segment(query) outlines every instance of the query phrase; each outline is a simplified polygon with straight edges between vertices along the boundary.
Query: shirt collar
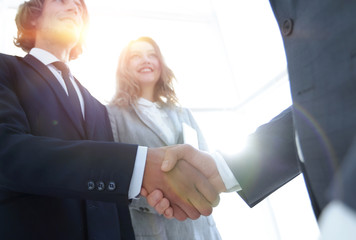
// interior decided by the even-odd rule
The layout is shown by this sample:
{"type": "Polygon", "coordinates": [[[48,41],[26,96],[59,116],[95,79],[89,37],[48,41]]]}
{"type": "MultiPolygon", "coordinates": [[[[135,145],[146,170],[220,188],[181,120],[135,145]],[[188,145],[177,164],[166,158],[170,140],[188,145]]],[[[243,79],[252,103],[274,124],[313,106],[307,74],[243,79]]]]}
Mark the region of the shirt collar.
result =
{"type": "Polygon", "coordinates": [[[137,103],[140,105],[147,108],[154,108],[159,109],[161,108],[159,104],[156,102],[152,102],[146,99],[141,97],[141,99],[140,97],[137,101],[137,103]]]}
{"type": "Polygon", "coordinates": [[[141,97],[141,99],[140,97],[137,101],[138,104],[148,107],[150,107],[154,105],[154,103],[146,99],[141,97]]]}
{"type": "Polygon", "coordinates": [[[29,53],[30,54],[36,58],[40,61],[46,66],[53,63],[54,62],[59,61],[57,57],[56,57],[52,54],[45,50],[38,48],[32,48],[29,53]]]}

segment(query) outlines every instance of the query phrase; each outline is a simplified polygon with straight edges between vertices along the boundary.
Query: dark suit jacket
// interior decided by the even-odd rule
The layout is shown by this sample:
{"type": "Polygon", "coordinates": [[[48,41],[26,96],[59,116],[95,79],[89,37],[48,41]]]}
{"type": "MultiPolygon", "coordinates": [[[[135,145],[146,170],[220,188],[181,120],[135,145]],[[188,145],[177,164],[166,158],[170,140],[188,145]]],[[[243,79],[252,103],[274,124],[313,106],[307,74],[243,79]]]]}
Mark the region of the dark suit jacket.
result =
{"type": "Polygon", "coordinates": [[[356,118],[356,21],[354,15],[356,8],[356,1],[340,0],[269,0],[280,28],[284,43],[287,59],[293,106],[270,123],[260,128],[251,137],[252,144],[242,157],[244,161],[236,161],[230,163],[243,190],[241,194],[251,207],[272,192],[303,171],[316,214],[320,212],[330,200],[328,193],[331,182],[335,181],[339,193],[338,197],[356,210],[356,190],[344,192],[346,182],[334,176],[345,176],[340,172],[341,166],[345,169],[351,169],[351,164],[355,166],[355,161],[345,161],[346,155],[355,152],[356,118]],[[305,163],[300,165],[295,144],[295,136],[299,139],[297,144],[300,157],[305,163]]]}
{"type": "Polygon", "coordinates": [[[127,195],[138,145],[128,145],[111,142],[113,139],[110,124],[105,107],[94,98],[77,82],[84,98],[85,110],[85,123],[73,117],[71,105],[63,89],[47,67],[30,55],[23,58],[0,54],[0,216],[0,239],[133,239],[131,223],[127,206],[129,201],[127,195]]]}

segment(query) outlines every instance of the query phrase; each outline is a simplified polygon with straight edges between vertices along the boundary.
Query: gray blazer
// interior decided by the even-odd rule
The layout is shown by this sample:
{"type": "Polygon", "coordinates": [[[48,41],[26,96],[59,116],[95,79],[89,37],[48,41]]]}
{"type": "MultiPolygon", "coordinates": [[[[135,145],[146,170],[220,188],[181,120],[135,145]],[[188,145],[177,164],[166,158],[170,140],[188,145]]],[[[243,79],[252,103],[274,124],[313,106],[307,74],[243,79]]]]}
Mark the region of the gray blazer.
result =
{"type": "MultiPolygon", "coordinates": [[[[129,207],[136,239],[167,239],[198,240],[221,239],[212,216],[207,217],[203,216],[196,220],[190,220],[180,221],[173,219],[167,219],[156,212],[153,208],[149,206],[145,198],[141,198],[133,201],[129,207]]],[[[156,147],[168,146],[168,140],[161,134],[161,130],[146,116],[134,106],[127,108],[121,108],[109,105],[107,107],[112,128],[115,141],[129,143],[138,144],[142,146],[156,147]]],[[[169,117],[172,122],[176,132],[178,133],[175,144],[179,144],[184,143],[183,130],[183,122],[196,131],[197,135],[199,148],[203,150],[207,150],[207,144],[198,126],[191,113],[188,109],[175,107],[174,108],[164,107],[163,109],[169,117]]]]}

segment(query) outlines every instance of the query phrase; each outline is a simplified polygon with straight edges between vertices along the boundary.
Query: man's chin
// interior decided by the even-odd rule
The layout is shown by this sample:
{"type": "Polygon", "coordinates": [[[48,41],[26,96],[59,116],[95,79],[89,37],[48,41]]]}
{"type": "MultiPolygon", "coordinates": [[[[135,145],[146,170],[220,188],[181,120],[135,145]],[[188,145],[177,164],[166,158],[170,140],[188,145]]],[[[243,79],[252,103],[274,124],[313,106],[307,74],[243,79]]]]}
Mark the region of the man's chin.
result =
{"type": "Polygon", "coordinates": [[[78,42],[80,38],[80,31],[79,31],[77,26],[72,22],[71,21],[67,21],[65,22],[61,22],[61,24],[56,24],[56,26],[53,26],[53,29],[57,29],[53,32],[55,34],[57,39],[63,41],[78,42]]]}
{"type": "Polygon", "coordinates": [[[61,33],[57,34],[56,39],[61,42],[67,44],[71,44],[75,45],[79,42],[80,36],[77,32],[69,31],[62,31],[61,33]]]}

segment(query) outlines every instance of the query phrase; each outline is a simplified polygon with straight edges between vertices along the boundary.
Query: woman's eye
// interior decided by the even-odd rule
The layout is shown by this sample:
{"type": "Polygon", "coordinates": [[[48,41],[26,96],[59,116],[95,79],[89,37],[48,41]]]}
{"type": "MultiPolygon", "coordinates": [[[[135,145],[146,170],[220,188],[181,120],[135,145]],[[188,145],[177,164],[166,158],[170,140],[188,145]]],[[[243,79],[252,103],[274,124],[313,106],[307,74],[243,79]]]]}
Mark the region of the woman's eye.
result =
{"type": "Polygon", "coordinates": [[[138,59],[141,57],[139,55],[135,54],[136,55],[131,55],[130,59],[133,60],[138,59]]]}
{"type": "Polygon", "coordinates": [[[153,58],[158,58],[156,54],[150,54],[149,57],[155,59],[153,58]]]}

